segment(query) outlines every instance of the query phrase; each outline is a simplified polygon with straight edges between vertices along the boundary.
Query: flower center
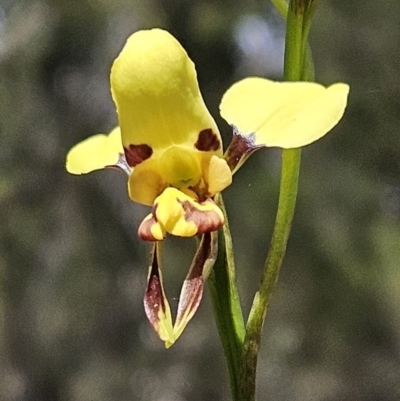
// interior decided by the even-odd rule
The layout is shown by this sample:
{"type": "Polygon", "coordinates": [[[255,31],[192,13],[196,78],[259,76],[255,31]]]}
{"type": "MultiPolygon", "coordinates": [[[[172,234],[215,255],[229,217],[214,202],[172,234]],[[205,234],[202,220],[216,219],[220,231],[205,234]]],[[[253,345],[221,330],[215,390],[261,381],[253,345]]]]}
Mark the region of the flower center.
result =
{"type": "Polygon", "coordinates": [[[172,146],[163,153],[160,160],[160,172],[164,180],[174,187],[179,189],[194,186],[201,180],[201,171],[199,163],[195,156],[191,151],[179,146],[172,146]]]}
{"type": "Polygon", "coordinates": [[[161,241],[169,233],[176,236],[185,237],[191,237],[198,234],[202,234],[218,230],[224,223],[224,217],[222,212],[216,204],[210,199],[200,202],[196,199],[175,188],[169,187],[164,190],[162,194],[155,199],[152,212],[144,219],[139,228],[139,235],[142,239],[150,241],[161,241]]]}

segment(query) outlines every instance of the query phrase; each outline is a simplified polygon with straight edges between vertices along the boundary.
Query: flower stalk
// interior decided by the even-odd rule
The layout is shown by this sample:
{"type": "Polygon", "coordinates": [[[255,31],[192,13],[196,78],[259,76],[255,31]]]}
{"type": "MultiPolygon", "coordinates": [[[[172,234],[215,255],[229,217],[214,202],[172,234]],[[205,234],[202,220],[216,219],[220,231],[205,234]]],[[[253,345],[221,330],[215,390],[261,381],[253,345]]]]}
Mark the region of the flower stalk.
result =
{"type": "Polygon", "coordinates": [[[217,326],[223,347],[229,373],[232,397],[234,401],[239,401],[239,396],[238,387],[243,343],[245,335],[245,326],[236,281],[233,246],[225,207],[221,193],[216,198],[216,202],[225,215],[225,223],[219,234],[219,244],[217,260],[211,273],[208,279],[208,285],[210,292],[217,326]]]}
{"type": "MultiPolygon", "coordinates": [[[[239,399],[250,401],[255,400],[257,359],[261,341],[261,335],[272,293],[278,278],[279,273],[285,254],[294,213],[298,188],[301,154],[301,149],[283,149],[282,154],[281,177],[278,207],[274,229],[260,287],[254,298],[246,327],[246,333],[243,348],[241,369],[239,379],[239,399]]],[[[287,16],[287,21],[285,47],[284,76],[285,81],[299,81],[314,73],[305,72],[306,49],[307,37],[310,25],[305,12],[304,1],[298,0],[292,0],[289,5],[287,16]]],[[[285,9],[280,2],[272,1],[280,4],[278,11],[285,9]]]]}

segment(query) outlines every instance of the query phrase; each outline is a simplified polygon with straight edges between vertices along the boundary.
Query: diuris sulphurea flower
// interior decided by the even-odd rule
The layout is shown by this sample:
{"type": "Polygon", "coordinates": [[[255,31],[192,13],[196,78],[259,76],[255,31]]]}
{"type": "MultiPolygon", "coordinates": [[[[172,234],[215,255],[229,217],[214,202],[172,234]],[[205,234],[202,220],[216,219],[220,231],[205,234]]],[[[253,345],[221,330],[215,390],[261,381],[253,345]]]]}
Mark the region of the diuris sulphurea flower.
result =
{"type": "Polygon", "coordinates": [[[204,284],[217,255],[217,231],[224,223],[224,215],[212,198],[231,184],[233,174],[255,150],[265,147],[295,148],[305,146],[324,136],[341,119],[347,103],[348,85],[339,83],[327,87],[309,82],[278,82],[256,77],[247,78],[233,85],[223,96],[220,107],[221,115],[233,127],[233,139],[224,155],[219,131],[201,96],[194,65],[183,48],[173,36],[161,29],[139,31],[130,36],[111,69],[111,91],[117,112],[119,125],[109,135],[99,134],[89,138],[73,147],[67,155],[66,169],[73,174],[83,174],[106,167],[119,168],[128,174],[128,192],[131,200],[152,207],[151,212],[139,226],[138,232],[141,239],[153,242],[146,294],[144,300],[146,315],[160,337],[168,347],[176,341],[196,311],[202,297],[204,284]],[[159,244],[167,234],[182,237],[201,236],[200,244],[182,288],[175,323],[173,323],[170,308],[163,288],[159,244]]]}

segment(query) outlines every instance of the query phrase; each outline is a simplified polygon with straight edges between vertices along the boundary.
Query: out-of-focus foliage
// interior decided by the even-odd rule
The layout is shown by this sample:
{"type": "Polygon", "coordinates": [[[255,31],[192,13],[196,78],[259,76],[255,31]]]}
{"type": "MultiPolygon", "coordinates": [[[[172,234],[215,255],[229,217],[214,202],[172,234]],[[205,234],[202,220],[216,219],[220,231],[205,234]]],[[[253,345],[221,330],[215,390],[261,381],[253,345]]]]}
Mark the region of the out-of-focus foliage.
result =
{"type": "MultiPolygon", "coordinates": [[[[148,246],[136,238],[137,225],[148,211],[128,201],[125,176],[115,171],[97,172],[85,177],[68,176],[64,169],[65,153],[74,143],[96,132],[107,132],[117,122],[108,87],[109,67],[129,34],[135,30],[157,26],[168,29],[181,41],[196,64],[203,94],[228,143],[231,132],[216,113],[220,97],[229,85],[246,74],[279,78],[282,65],[284,24],[267,2],[162,0],[69,0],[1,0],[0,9],[0,399],[7,401],[220,400],[229,399],[227,376],[208,297],[178,343],[166,351],[145,320],[142,303],[146,277],[148,246]]],[[[400,396],[400,89],[399,79],[400,7],[398,0],[360,2],[325,0],[317,13],[311,37],[317,80],[325,84],[343,80],[352,86],[348,111],[335,132],[304,151],[299,199],[288,252],[267,321],[260,364],[258,395],[260,400],[355,401],[398,400],[400,396]]],[[[279,151],[260,151],[236,174],[234,183],[225,193],[237,256],[241,295],[247,311],[257,286],[273,223],[279,180],[279,151]]],[[[190,240],[168,239],[166,246],[167,291],[174,302],[195,246],[190,240]]]]}

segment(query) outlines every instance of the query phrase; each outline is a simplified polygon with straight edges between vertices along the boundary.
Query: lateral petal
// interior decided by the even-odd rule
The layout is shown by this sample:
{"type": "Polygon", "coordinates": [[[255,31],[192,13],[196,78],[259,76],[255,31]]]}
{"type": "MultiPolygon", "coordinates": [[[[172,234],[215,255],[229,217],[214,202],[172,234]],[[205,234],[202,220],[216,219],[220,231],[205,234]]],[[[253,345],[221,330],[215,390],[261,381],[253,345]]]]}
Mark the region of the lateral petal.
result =
{"type": "Polygon", "coordinates": [[[161,194],[168,184],[163,179],[159,172],[159,160],[149,160],[148,162],[140,164],[135,168],[129,178],[128,185],[128,190],[130,198],[134,201],[142,204],[151,206],[156,198],[161,194]]]}
{"type": "Polygon", "coordinates": [[[108,167],[115,167],[121,169],[129,174],[131,170],[126,163],[121,140],[121,132],[119,127],[115,127],[109,134],[99,134],[92,136],[77,144],[68,152],[66,160],[66,168],[69,173],[78,175],[90,173],[90,172],[108,167]]]}
{"type": "Polygon", "coordinates": [[[241,135],[254,135],[254,146],[260,146],[288,148],[295,148],[307,145],[321,138],[335,126],[343,116],[347,103],[349,88],[347,84],[339,83],[326,87],[316,83],[308,82],[277,82],[262,78],[251,77],[234,84],[223,96],[220,107],[221,116],[230,124],[236,127],[241,135]]]}

